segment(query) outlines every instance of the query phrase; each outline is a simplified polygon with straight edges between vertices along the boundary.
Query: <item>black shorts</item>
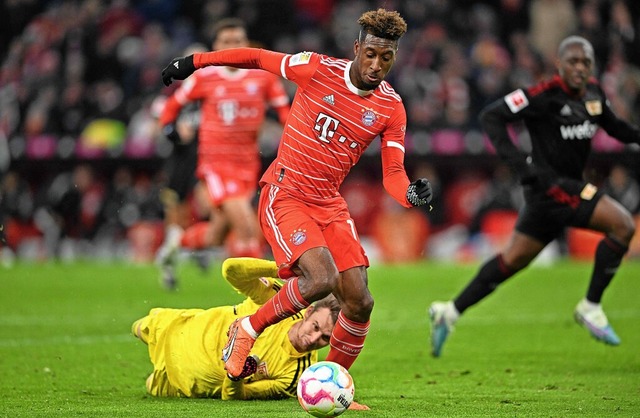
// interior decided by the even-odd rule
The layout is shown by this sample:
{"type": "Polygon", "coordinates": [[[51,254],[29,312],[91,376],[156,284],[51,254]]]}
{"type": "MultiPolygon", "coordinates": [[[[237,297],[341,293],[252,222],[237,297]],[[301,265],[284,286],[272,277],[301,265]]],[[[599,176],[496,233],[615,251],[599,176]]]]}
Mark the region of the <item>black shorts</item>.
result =
{"type": "Polygon", "coordinates": [[[180,201],[184,201],[194,187],[197,182],[195,174],[197,159],[197,141],[194,140],[189,143],[175,146],[173,152],[167,161],[165,167],[168,177],[168,182],[167,187],[177,193],[180,201]]]}
{"type": "Polygon", "coordinates": [[[532,237],[546,244],[559,237],[567,226],[586,228],[597,203],[602,197],[604,193],[589,183],[568,179],[560,179],[552,187],[545,191],[534,189],[526,186],[524,191],[525,199],[525,204],[519,215],[516,227],[517,231],[532,237]]]}

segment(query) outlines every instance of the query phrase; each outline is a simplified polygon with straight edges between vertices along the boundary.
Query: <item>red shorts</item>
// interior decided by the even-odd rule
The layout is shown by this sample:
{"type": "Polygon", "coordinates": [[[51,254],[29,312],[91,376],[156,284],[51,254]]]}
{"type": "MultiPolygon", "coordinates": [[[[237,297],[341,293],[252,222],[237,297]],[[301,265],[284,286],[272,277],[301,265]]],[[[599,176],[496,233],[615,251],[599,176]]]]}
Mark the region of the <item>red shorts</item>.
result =
{"type": "Polygon", "coordinates": [[[353,219],[351,218],[345,201],[341,198],[329,201],[321,206],[303,202],[292,197],[285,191],[276,186],[267,184],[262,189],[259,205],[259,215],[262,231],[272,250],[277,265],[288,264],[293,264],[303,253],[312,248],[321,247],[328,247],[339,271],[342,272],[353,267],[369,266],[369,261],[360,242],[353,219]]]}
{"type": "Polygon", "coordinates": [[[198,178],[202,180],[206,185],[209,197],[214,207],[218,207],[226,200],[231,198],[240,197],[251,199],[254,197],[257,189],[257,178],[250,180],[246,180],[233,175],[229,175],[223,172],[198,168],[198,178]]]}

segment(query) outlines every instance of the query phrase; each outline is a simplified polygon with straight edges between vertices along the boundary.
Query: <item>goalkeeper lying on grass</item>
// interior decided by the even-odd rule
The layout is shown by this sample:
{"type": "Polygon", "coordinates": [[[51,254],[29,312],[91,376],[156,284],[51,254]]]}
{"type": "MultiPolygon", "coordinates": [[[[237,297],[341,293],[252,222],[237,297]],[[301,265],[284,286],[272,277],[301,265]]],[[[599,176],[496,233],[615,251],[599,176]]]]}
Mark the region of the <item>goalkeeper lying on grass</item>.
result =
{"type": "Polygon", "coordinates": [[[215,307],[208,309],[183,309],[155,308],[146,316],[133,323],[132,333],[148,346],[149,355],[155,369],[146,382],[147,391],[154,396],[236,399],[276,399],[296,396],[297,379],[305,368],[318,360],[317,350],[328,345],[340,308],[334,297],[330,295],[310,306],[305,310],[267,329],[257,340],[245,365],[244,377],[232,379],[226,374],[220,354],[226,342],[229,325],[236,319],[254,312],[281,288],[280,282],[276,279],[278,268],[273,261],[250,258],[231,258],[224,261],[222,268],[223,277],[240,293],[248,297],[239,305],[215,307]]]}

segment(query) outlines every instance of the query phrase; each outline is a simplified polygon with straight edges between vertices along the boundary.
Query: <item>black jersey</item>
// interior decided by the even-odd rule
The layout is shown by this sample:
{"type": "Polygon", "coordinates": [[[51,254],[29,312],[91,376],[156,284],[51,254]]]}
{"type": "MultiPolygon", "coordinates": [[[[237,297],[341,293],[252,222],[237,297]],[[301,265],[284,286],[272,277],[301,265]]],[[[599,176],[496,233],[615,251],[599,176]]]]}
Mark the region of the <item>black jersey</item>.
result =
{"type": "Polygon", "coordinates": [[[481,121],[499,155],[516,168],[521,167],[527,157],[514,146],[507,130],[507,124],[517,121],[523,121],[529,132],[532,146],[531,155],[533,164],[538,167],[551,170],[558,176],[580,180],[591,149],[591,141],[600,126],[610,135],[623,143],[640,143],[640,129],[618,118],[610,108],[608,101],[597,80],[591,79],[583,96],[573,96],[560,77],[557,75],[550,79],[525,90],[519,89],[488,106],[481,114],[481,121]]]}

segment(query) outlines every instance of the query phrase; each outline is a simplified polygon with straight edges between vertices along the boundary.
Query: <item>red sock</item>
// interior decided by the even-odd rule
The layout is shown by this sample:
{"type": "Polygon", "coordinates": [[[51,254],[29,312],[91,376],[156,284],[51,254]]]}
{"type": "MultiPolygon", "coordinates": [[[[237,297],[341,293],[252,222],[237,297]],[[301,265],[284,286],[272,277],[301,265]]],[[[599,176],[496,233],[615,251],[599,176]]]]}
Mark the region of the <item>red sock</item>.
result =
{"type": "Polygon", "coordinates": [[[270,325],[280,322],[281,320],[289,317],[309,306],[308,302],[304,300],[299,290],[297,277],[286,282],[279,292],[258,309],[258,311],[249,317],[250,322],[254,330],[259,334],[270,325]]]}
{"type": "Polygon", "coordinates": [[[354,322],[345,317],[342,311],[340,311],[337,322],[331,336],[330,343],[330,350],[325,360],[335,362],[343,366],[344,368],[349,369],[356,359],[363,348],[364,342],[369,329],[370,320],[365,323],[354,322]]]}
{"type": "Polygon", "coordinates": [[[186,229],[183,235],[180,243],[181,247],[188,249],[204,249],[208,247],[207,238],[209,227],[210,226],[208,222],[200,222],[193,225],[186,229]]]}

